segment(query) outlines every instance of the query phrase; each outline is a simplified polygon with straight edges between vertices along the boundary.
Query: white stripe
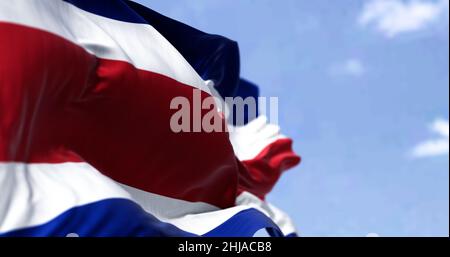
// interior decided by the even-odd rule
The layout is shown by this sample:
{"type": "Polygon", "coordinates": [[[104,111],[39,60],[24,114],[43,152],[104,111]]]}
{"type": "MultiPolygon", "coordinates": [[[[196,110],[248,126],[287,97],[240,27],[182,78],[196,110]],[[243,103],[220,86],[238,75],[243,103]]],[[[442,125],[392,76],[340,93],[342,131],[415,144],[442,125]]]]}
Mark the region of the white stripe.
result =
{"type": "Polygon", "coordinates": [[[244,126],[238,127],[234,127],[230,129],[229,137],[236,155],[239,160],[243,161],[247,160],[251,160],[255,158],[268,146],[276,141],[280,139],[286,138],[284,135],[280,134],[280,126],[268,123],[267,116],[261,115],[244,126]]]}
{"type": "Polygon", "coordinates": [[[214,211],[219,210],[219,208],[209,204],[201,202],[190,202],[182,200],[167,197],[151,193],[122,184],[118,183],[120,185],[131,195],[134,201],[138,203],[148,212],[152,214],[162,220],[167,221],[171,219],[175,219],[191,214],[195,214],[214,211]]]}
{"type": "Polygon", "coordinates": [[[274,216],[271,209],[261,204],[261,201],[244,201],[245,197],[241,196],[236,207],[225,209],[221,209],[205,203],[193,203],[149,193],[144,191],[140,190],[125,185],[121,185],[132,195],[134,201],[141,205],[143,209],[155,216],[160,220],[171,224],[185,231],[199,235],[204,235],[220,225],[238,213],[252,208],[257,210],[269,217],[274,216]]]}
{"type": "Polygon", "coordinates": [[[103,175],[87,163],[37,164],[9,163],[0,163],[0,233],[43,224],[50,221],[71,208],[107,199],[116,198],[129,199],[139,204],[145,210],[160,220],[172,224],[185,231],[199,235],[206,234],[240,212],[251,208],[255,208],[270,217],[269,213],[261,207],[258,203],[250,202],[243,205],[222,210],[205,203],[194,203],[150,193],[120,184],[103,175]]]}
{"type": "Polygon", "coordinates": [[[67,2],[51,0],[16,0],[12,1],[0,1],[0,21],[11,22],[43,30],[55,34],[80,46],[90,53],[101,58],[124,61],[133,65],[137,68],[161,74],[188,85],[201,89],[206,92],[211,93],[202,79],[178,51],[156,30],[151,25],[125,22],[107,18],[87,12],[67,2]]]}
{"type": "Polygon", "coordinates": [[[139,204],[142,208],[156,217],[160,220],[171,224],[185,231],[199,235],[203,235],[209,232],[240,212],[252,208],[258,210],[270,218],[270,215],[265,208],[261,208],[260,202],[243,202],[234,207],[226,209],[220,209],[208,204],[199,202],[195,203],[185,201],[166,197],[150,193],[131,187],[125,185],[121,185],[132,195],[133,200],[139,204]]]}
{"type": "Polygon", "coordinates": [[[10,163],[0,164],[0,233],[18,229],[42,224],[47,222],[71,208],[110,198],[121,198],[130,199],[129,194],[114,182],[93,169],[90,165],[83,163],[45,164],[34,164],[10,163]]]}

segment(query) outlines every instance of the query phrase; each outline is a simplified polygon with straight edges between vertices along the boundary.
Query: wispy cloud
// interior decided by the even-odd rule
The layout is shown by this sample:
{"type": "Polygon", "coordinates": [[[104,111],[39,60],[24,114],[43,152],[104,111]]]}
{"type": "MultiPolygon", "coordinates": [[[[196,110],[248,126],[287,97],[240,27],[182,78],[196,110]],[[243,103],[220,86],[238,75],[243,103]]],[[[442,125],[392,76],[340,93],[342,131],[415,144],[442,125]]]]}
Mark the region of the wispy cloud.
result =
{"type": "Polygon", "coordinates": [[[361,60],[356,58],[351,58],[339,63],[335,64],[331,67],[330,71],[331,75],[360,77],[365,74],[366,70],[365,66],[361,60]]]}
{"type": "Polygon", "coordinates": [[[449,153],[449,121],[438,119],[430,126],[430,130],[437,135],[439,136],[434,139],[430,139],[418,145],[413,149],[412,153],[413,157],[420,158],[437,156],[448,155],[449,153]]]}
{"type": "Polygon", "coordinates": [[[383,33],[386,37],[391,38],[403,33],[417,31],[427,28],[431,24],[435,23],[444,17],[448,18],[449,0],[371,0],[364,6],[363,11],[359,17],[359,23],[363,26],[373,25],[379,32],[383,33]]]}

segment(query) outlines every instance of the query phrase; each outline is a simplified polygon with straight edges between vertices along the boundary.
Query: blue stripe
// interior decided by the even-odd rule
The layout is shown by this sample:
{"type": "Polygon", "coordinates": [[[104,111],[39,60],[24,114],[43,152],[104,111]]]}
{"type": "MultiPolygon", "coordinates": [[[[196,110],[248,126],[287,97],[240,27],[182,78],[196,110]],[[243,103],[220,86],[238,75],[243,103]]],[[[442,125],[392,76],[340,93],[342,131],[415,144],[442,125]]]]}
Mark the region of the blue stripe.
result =
{"type": "MultiPolygon", "coordinates": [[[[198,236],[182,230],[170,224],[160,221],[150,214],[146,212],[138,205],[130,200],[122,199],[109,199],[73,208],[65,212],[54,219],[42,225],[22,229],[0,234],[0,237],[64,237],[73,232],[81,237],[186,237],[198,236]]],[[[227,221],[205,235],[207,237],[245,237],[252,236],[261,229],[266,228],[270,228],[279,231],[278,227],[265,215],[254,209],[249,209],[236,214],[227,221]]]]}

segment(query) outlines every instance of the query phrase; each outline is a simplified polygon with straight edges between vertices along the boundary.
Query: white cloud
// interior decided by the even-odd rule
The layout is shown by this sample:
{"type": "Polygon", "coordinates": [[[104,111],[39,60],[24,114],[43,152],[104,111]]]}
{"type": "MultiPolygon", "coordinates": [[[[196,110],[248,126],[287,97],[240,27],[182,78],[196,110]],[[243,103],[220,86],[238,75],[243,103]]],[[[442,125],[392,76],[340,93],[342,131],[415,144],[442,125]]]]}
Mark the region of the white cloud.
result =
{"type": "Polygon", "coordinates": [[[418,145],[414,148],[412,153],[414,157],[418,158],[438,156],[447,155],[449,154],[449,121],[447,121],[440,119],[434,122],[430,127],[430,130],[434,133],[439,135],[439,137],[435,139],[431,139],[422,143],[418,145]]]}
{"type": "Polygon", "coordinates": [[[387,37],[391,38],[405,32],[411,32],[421,30],[426,28],[430,25],[437,22],[444,17],[448,18],[449,8],[449,0],[371,0],[364,6],[363,11],[359,18],[359,23],[363,26],[374,25],[376,29],[387,37]]]}
{"type": "Polygon", "coordinates": [[[355,58],[351,58],[341,63],[336,64],[331,67],[330,73],[333,75],[344,75],[348,76],[359,77],[363,75],[366,71],[366,69],[363,63],[360,59],[355,58]]]}

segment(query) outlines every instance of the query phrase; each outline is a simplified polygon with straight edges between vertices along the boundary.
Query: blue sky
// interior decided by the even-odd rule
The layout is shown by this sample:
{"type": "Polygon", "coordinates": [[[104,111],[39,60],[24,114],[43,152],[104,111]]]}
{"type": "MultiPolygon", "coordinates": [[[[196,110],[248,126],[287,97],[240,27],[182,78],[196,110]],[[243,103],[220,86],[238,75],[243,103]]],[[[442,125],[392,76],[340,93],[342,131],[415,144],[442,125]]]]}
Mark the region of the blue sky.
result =
{"type": "Polygon", "coordinates": [[[449,84],[449,35],[448,0],[342,0],[338,1],[282,0],[141,0],[140,2],[161,13],[207,32],[226,36],[239,42],[242,61],[242,75],[260,85],[263,96],[280,96],[280,122],[283,132],[294,139],[296,151],[303,156],[303,164],[286,173],[270,197],[270,201],[291,215],[303,236],[364,236],[371,232],[384,236],[449,236],[449,156],[448,152],[449,84]]]}

